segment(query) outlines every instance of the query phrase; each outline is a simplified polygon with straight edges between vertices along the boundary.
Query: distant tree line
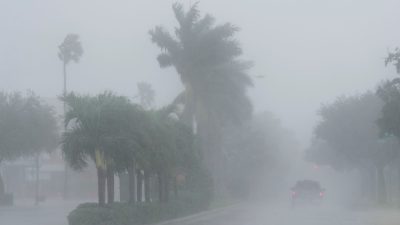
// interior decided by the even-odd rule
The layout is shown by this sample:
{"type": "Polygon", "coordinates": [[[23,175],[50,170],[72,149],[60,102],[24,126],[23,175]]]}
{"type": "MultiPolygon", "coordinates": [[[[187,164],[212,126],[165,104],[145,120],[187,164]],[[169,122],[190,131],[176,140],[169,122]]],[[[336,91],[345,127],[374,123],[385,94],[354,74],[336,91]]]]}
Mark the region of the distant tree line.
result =
{"type": "MultiPolygon", "coordinates": [[[[332,103],[321,106],[319,113],[321,120],[315,128],[314,133],[315,134],[311,146],[306,153],[306,158],[311,161],[321,165],[328,165],[337,170],[343,171],[356,169],[359,170],[364,180],[361,194],[368,197],[373,202],[380,204],[386,204],[388,200],[385,173],[385,169],[390,165],[396,165],[398,168],[398,189],[400,194],[400,150],[399,140],[400,136],[400,82],[399,77],[395,79],[381,83],[375,92],[370,92],[360,95],[347,97],[345,96],[337,98],[337,100],[332,103]]],[[[389,53],[385,61],[385,65],[393,64],[399,74],[400,59],[399,49],[396,48],[394,52],[389,53]]]]}
{"type": "MultiPolygon", "coordinates": [[[[55,150],[59,142],[59,129],[58,129],[54,109],[46,104],[36,95],[32,92],[29,92],[25,95],[15,92],[12,93],[0,92],[0,165],[6,162],[10,162],[21,158],[25,158],[37,156],[42,152],[50,152],[55,150]]],[[[5,185],[0,172],[0,199],[6,194],[5,185]]]]}

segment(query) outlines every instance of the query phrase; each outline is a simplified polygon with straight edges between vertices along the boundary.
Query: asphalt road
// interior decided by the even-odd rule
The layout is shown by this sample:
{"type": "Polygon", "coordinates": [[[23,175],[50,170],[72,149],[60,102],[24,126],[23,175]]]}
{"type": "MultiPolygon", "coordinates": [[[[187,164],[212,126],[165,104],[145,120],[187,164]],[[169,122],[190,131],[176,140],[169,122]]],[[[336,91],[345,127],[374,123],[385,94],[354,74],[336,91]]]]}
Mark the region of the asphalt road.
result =
{"type": "MultiPolygon", "coordinates": [[[[283,205],[248,204],[232,207],[226,210],[221,210],[210,213],[204,213],[198,216],[193,216],[182,220],[178,220],[168,223],[163,223],[163,225],[258,225],[400,225],[400,211],[392,209],[390,210],[376,210],[358,211],[348,210],[338,207],[325,206],[319,207],[300,207],[292,210],[289,206],[283,205]]],[[[66,216],[79,202],[61,202],[55,202],[45,203],[37,207],[28,205],[9,208],[0,208],[0,225],[67,225],[66,216]]]]}
{"type": "Polygon", "coordinates": [[[160,225],[247,225],[400,225],[400,211],[396,210],[369,210],[359,211],[349,210],[339,207],[328,206],[314,207],[310,206],[300,207],[293,209],[285,205],[248,204],[243,206],[234,207],[228,210],[183,220],[181,221],[175,221],[160,225]]]}

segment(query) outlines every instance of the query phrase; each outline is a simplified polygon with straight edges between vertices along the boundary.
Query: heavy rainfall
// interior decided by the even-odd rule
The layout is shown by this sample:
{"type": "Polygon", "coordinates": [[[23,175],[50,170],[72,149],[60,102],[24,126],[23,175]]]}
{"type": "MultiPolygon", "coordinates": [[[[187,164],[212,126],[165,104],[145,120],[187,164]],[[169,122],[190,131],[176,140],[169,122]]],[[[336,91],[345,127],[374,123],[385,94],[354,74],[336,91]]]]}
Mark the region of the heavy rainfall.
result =
{"type": "Polygon", "coordinates": [[[163,0],[153,1],[62,0],[22,1],[0,0],[0,225],[315,225],[400,225],[400,17],[398,0],[267,0],[263,1],[251,0],[163,0]]]}

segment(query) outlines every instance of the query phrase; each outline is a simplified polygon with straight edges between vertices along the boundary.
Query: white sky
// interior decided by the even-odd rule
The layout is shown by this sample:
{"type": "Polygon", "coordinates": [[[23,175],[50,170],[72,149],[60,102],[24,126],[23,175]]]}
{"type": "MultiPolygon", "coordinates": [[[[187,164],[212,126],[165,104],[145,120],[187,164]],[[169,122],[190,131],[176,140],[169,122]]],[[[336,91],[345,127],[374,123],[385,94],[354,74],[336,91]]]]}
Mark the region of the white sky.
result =
{"type": "MultiPolygon", "coordinates": [[[[255,86],[249,93],[257,111],[270,110],[280,117],[284,125],[295,132],[302,145],[306,145],[312,133],[312,129],[317,119],[316,112],[321,103],[332,101],[338,95],[360,93],[375,87],[380,80],[395,76],[394,68],[384,68],[383,61],[388,49],[400,45],[400,1],[395,0],[222,0],[200,0],[200,11],[212,13],[219,23],[232,22],[241,28],[241,32],[237,36],[245,52],[244,58],[255,61],[255,66],[251,72],[253,76],[262,75],[262,79],[254,78],[255,86]]],[[[69,66],[69,90],[84,93],[97,93],[104,90],[112,90],[120,94],[132,96],[136,93],[136,82],[146,81],[152,84],[157,93],[157,104],[162,105],[170,102],[182,88],[174,69],[161,70],[155,58],[159,51],[149,40],[148,30],[159,24],[164,25],[172,30],[175,23],[171,8],[172,0],[23,0],[0,0],[0,89],[8,91],[31,89],[43,97],[54,97],[61,92],[62,83],[61,64],[57,57],[57,47],[62,41],[66,34],[71,32],[80,34],[85,52],[79,64],[69,66]]],[[[186,6],[197,1],[186,1],[186,6]]]]}

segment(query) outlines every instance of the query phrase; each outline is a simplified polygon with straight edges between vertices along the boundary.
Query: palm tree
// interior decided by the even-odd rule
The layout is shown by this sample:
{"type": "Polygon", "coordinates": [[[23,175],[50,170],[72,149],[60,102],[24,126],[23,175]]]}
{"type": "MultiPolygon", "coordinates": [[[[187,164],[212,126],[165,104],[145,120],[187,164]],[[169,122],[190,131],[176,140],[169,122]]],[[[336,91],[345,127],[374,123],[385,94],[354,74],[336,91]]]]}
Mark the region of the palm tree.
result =
{"type": "Polygon", "coordinates": [[[96,166],[98,179],[98,198],[100,207],[105,205],[105,187],[107,182],[108,198],[108,203],[114,202],[114,173],[120,169],[122,161],[121,157],[128,157],[134,143],[130,136],[129,129],[132,112],[132,106],[127,98],[120,96],[116,96],[110,93],[106,92],[95,97],[85,96],[78,96],[72,93],[62,99],[68,105],[70,109],[66,114],[65,121],[65,126],[69,128],[64,132],[64,137],[62,143],[62,149],[66,159],[72,168],[77,169],[81,169],[87,166],[89,160],[93,160],[96,166]]]}
{"type": "Polygon", "coordinates": [[[72,61],[76,63],[78,63],[83,53],[83,49],[81,44],[79,40],[79,36],[76,34],[68,34],[65,38],[63,42],[59,47],[58,58],[62,61],[63,65],[64,87],[63,95],[65,96],[67,92],[67,89],[66,84],[67,80],[66,66],[72,61]]]}
{"type": "Polygon", "coordinates": [[[144,175],[145,185],[145,197],[150,198],[148,195],[150,187],[147,181],[150,174],[156,175],[158,179],[158,197],[161,202],[166,202],[169,200],[170,184],[174,184],[174,191],[177,195],[176,177],[177,171],[187,171],[200,162],[200,158],[196,148],[195,137],[191,129],[183,123],[170,115],[171,105],[155,111],[147,111],[146,133],[147,139],[146,143],[143,146],[143,160],[138,164],[145,171],[144,175]]]}
{"type": "MultiPolygon", "coordinates": [[[[63,96],[64,98],[67,94],[67,75],[66,68],[68,64],[72,61],[76,63],[78,63],[83,53],[83,49],[81,44],[79,40],[79,36],[76,34],[68,34],[65,38],[63,42],[58,46],[59,50],[58,55],[59,59],[62,61],[63,65],[63,76],[64,80],[63,85],[63,96]]],[[[69,167],[65,166],[64,185],[64,198],[66,198],[68,193],[68,168],[69,167]]],[[[63,106],[64,115],[65,117],[65,102],[63,106]]]]}
{"type": "Polygon", "coordinates": [[[151,84],[144,82],[140,82],[137,84],[138,92],[138,96],[140,100],[140,104],[144,109],[148,109],[149,108],[153,105],[155,96],[155,92],[152,87],[151,84]]]}
{"type": "Polygon", "coordinates": [[[395,66],[396,70],[397,73],[400,74],[400,48],[398,47],[396,47],[393,52],[389,52],[388,55],[385,59],[385,66],[387,66],[389,64],[393,64],[395,66]]]}
{"type": "Polygon", "coordinates": [[[222,127],[228,124],[239,124],[251,116],[252,106],[246,95],[246,90],[252,83],[247,73],[252,63],[243,61],[238,58],[243,53],[234,36],[239,29],[230,23],[215,25],[215,19],[209,15],[201,17],[196,3],[185,13],[181,4],[173,4],[173,10],[179,25],[175,30],[176,37],[171,35],[162,27],[158,26],[150,31],[152,41],[162,50],[157,59],[162,68],[173,66],[176,70],[184,87],[184,91],[178,98],[176,102],[182,102],[185,106],[186,122],[190,125],[195,121],[205,149],[205,159],[208,167],[213,171],[218,171],[217,165],[221,164],[222,153],[221,144],[222,127]]]}

